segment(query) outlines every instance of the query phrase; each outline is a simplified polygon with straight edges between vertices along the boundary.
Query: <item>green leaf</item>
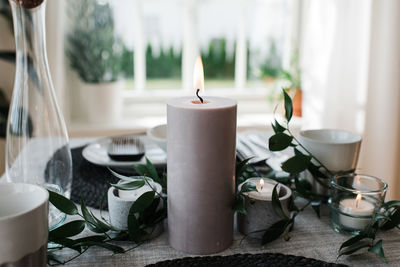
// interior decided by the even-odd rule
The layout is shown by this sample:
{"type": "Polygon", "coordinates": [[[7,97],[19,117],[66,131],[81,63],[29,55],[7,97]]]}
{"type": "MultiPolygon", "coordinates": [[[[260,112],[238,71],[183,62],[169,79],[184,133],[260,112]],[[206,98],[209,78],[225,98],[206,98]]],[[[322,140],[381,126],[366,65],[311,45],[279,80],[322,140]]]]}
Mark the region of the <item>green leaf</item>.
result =
{"type": "Polygon", "coordinates": [[[299,179],[296,175],[295,180],[295,189],[298,194],[302,197],[308,199],[312,199],[313,195],[312,190],[312,186],[309,181],[308,181],[304,179],[299,179]]]}
{"type": "Polygon", "coordinates": [[[87,208],[84,202],[83,198],[81,198],[81,206],[82,214],[85,220],[88,227],[92,232],[99,233],[104,233],[110,230],[110,227],[96,218],[87,208]]]}
{"type": "Polygon", "coordinates": [[[373,246],[368,249],[368,251],[374,253],[380,257],[386,264],[387,262],[387,260],[384,254],[384,251],[382,245],[382,240],[380,240],[373,245],[373,246]]]}
{"type": "Polygon", "coordinates": [[[271,125],[275,133],[281,133],[285,131],[287,129],[284,127],[275,119],[275,123],[271,123],[271,125]]]}
{"type": "Polygon", "coordinates": [[[292,101],[290,97],[286,92],[287,91],[283,90],[284,97],[285,115],[286,118],[288,122],[291,120],[293,114],[293,110],[292,101]]]}
{"type": "Polygon", "coordinates": [[[284,171],[293,174],[297,174],[307,169],[308,166],[311,160],[311,158],[310,156],[302,155],[296,155],[283,162],[282,166],[281,166],[284,171]]]}
{"type": "Polygon", "coordinates": [[[346,249],[345,249],[339,253],[338,258],[344,255],[350,255],[360,250],[360,249],[372,247],[371,246],[369,243],[363,242],[359,242],[361,243],[356,243],[355,245],[351,246],[346,249]]]}
{"type": "Polygon", "coordinates": [[[124,183],[116,184],[110,184],[114,187],[120,190],[135,190],[145,185],[145,180],[137,180],[133,181],[124,183]]]}
{"type": "Polygon", "coordinates": [[[236,212],[241,213],[245,215],[247,214],[247,212],[245,208],[244,201],[244,197],[240,195],[235,197],[235,203],[234,201],[233,211],[236,212]]]}
{"type": "Polygon", "coordinates": [[[156,225],[158,223],[162,221],[166,218],[167,218],[167,207],[165,204],[164,207],[162,209],[158,209],[154,214],[152,220],[150,224],[150,226],[156,225]]]}
{"type": "Polygon", "coordinates": [[[276,184],[273,189],[272,196],[272,206],[276,214],[282,219],[289,220],[289,219],[283,210],[279,198],[277,190],[277,188],[279,185],[280,184],[276,184]]]}
{"type": "Polygon", "coordinates": [[[238,178],[242,176],[243,172],[245,172],[248,167],[248,161],[252,158],[249,158],[245,159],[239,162],[236,162],[236,178],[238,178]]]}
{"type": "Polygon", "coordinates": [[[140,235],[139,237],[140,231],[140,225],[136,217],[134,211],[133,213],[132,209],[131,207],[128,217],[128,230],[130,239],[136,242],[139,240],[140,240],[140,235]]]}
{"type": "Polygon", "coordinates": [[[67,198],[62,195],[56,193],[52,191],[48,190],[49,194],[49,199],[50,203],[54,205],[57,209],[66,214],[70,215],[74,215],[78,214],[78,209],[74,202],[73,202],[67,198]]]}
{"type": "Polygon", "coordinates": [[[294,150],[294,154],[297,155],[304,155],[301,151],[294,147],[293,150],[294,150]]]}
{"type": "Polygon", "coordinates": [[[361,232],[361,233],[358,234],[352,237],[343,243],[342,244],[339,249],[339,251],[346,247],[352,246],[353,245],[362,240],[366,238],[368,238],[366,234],[361,232]]]}
{"type": "Polygon", "coordinates": [[[154,166],[148,158],[146,156],[146,165],[148,172],[149,177],[153,179],[156,182],[160,184],[162,183],[154,166]]]}
{"type": "Polygon", "coordinates": [[[280,151],[285,149],[290,146],[291,143],[293,139],[293,137],[281,132],[279,132],[269,138],[269,147],[270,151],[280,151]]]}
{"type": "Polygon", "coordinates": [[[144,210],[143,213],[143,220],[146,225],[153,225],[154,221],[158,218],[155,218],[155,215],[160,203],[161,199],[158,197],[156,197],[152,202],[149,207],[144,210]]]}
{"type": "Polygon", "coordinates": [[[240,193],[244,193],[248,192],[257,191],[256,186],[254,183],[250,182],[245,182],[241,187],[240,193]]]}
{"type": "Polygon", "coordinates": [[[148,173],[147,167],[144,165],[139,164],[135,164],[134,166],[133,164],[133,167],[138,174],[142,176],[146,176],[150,175],[148,173]]]}
{"type": "Polygon", "coordinates": [[[130,209],[130,213],[138,213],[143,211],[148,207],[151,205],[155,196],[155,192],[153,191],[150,191],[143,193],[132,205],[130,209]]]}
{"type": "Polygon", "coordinates": [[[138,179],[133,176],[126,176],[118,173],[109,168],[108,169],[111,173],[114,176],[121,180],[127,181],[131,181],[136,179],[138,179]]]}
{"type": "Polygon", "coordinates": [[[65,224],[49,232],[49,241],[51,241],[68,237],[74,236],[80,234],[85,228],[85,221],[81,220],[76,220],[65,224]]]}
{"type": "Polygon", "coordinates": [[[266,230],[262,238],[262,243],[260,244],[264,245],[275,240],[284,233],[288,224],[288,220],[284,219],[275,223],[267,229],[266,230]]]}
{"type": "Polygon", "coordinates": [[[384,224],[379,228],[384,230],[388,230],[392,229],[400,224],[400,207],[398,208],[397,208],[388,216],[389,218],[389,220],[384,223],[384,224]]]}
{"type": "Polygon", "coordinates": [[[320,171],[320,167],[317,166],[311,162],[310,163],[307,168],[311,174],[315,177],[323,178],[327,179],[328,178],[325,174],[320,171]]]}

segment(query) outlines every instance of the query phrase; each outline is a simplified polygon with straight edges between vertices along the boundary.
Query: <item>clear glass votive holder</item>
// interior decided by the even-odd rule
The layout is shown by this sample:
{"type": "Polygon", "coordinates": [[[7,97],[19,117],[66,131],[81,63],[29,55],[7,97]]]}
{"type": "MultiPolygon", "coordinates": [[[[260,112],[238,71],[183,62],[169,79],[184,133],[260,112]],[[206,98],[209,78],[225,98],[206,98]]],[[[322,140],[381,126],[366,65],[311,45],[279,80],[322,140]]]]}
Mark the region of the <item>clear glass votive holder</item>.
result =
{"type": "Polygon", "coordinates": [[[331,183],[331,201],[330,203],[332,215],[332,222],[334,230],[340,233],[354,235],[363,230],[371,224],[377,211],[379,211],[383,203],[388,185],[381,179],[372,176],[359,174],[346,174],[346,175],[333,176],[331,183]]]}

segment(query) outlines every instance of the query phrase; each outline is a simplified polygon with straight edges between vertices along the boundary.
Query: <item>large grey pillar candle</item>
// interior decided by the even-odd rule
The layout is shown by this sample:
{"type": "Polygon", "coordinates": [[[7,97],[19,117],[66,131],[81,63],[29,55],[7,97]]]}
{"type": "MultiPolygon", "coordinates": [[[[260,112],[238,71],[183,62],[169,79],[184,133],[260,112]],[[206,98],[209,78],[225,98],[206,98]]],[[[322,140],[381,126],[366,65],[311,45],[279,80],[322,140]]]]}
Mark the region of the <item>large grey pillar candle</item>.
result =
{"type": "Polygon", "coordinates": [[[233,238],[233,215],[232,206],[234,198],[235,153],[236,139],[236,125],[237,105],[234,100],[216,97],[204,97],[204,104],[190,97],[174,98],[168,102],[167,111],[167,149],[168,155],[167,160],[168,182],[168,219],[169,241],[171,246],[176,249],[191,254],[208,254],[222,251],[231,245],[233,238]]]}

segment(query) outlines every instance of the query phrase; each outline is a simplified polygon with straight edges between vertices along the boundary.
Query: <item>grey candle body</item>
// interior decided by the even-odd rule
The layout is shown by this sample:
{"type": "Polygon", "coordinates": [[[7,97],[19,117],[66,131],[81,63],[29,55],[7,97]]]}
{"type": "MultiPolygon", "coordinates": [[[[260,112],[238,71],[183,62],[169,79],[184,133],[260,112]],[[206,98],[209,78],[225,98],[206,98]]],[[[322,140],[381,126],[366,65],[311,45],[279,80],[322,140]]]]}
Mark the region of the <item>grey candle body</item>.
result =
{"type": "Polygon", "coordinates": [[[168,160],[167,164],[168,178],[168,219],[169,241],[171,246],[176,249],[191,254],[207,254],[219,252],[227,248],[232,244],[233,236],[233,215],[232,206],[234,198],[235,153],[236,139],[236,120],[237,106],[235,101],[229,99],[213,97],[206,98],[207,104],[192,104],[192,98],[187,97],[174,99],[168,102],[167,111],[167,142],[168,160]]]}

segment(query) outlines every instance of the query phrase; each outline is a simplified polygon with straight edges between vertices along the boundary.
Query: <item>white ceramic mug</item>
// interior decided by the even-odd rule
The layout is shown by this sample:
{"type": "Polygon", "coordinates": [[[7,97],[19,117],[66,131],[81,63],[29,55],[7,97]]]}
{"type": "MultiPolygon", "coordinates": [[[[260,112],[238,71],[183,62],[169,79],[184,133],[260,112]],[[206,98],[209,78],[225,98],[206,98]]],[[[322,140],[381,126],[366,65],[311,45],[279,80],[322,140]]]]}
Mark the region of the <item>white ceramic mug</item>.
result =
{"type": "Polygon", "coordinates": [[[49,195],[47,191],[41,187],[36,185],[20,183],[0,183],[0,266],[14,267],[25,266],[46,266],[47,239],[48,237],[48,203],[49,195]]]}
{"type": "Polygon", "coordinates": [[[361,143],[361,136],[351,132],[342,130],[324,129],[320,129],[316,130],[309,130],[301,131],[299,135],[299,142],[332,172],[336,172],[354,170],[357,164],[361,143]]]}

